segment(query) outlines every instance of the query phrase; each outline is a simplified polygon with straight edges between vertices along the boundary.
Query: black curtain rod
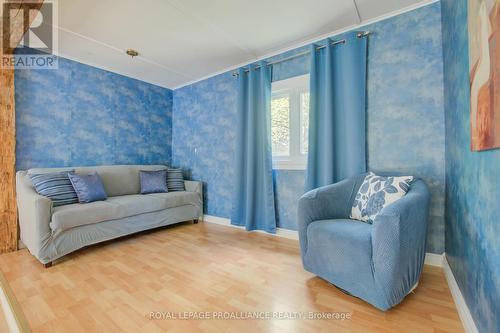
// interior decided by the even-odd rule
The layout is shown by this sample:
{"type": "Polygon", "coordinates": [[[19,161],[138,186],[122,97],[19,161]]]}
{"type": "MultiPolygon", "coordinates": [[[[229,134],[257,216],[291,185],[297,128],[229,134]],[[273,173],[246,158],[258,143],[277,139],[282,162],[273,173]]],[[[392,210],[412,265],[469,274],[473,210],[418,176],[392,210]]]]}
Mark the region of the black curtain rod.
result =
{"type": "MultiPolygon", "coordinates": [[[[300,53],[281,59],[277,60],[273,62],[267,63],[267,66],[272,66],[272,65],[287,61],[310,54],[310,51],[305,51],[300,53]]],[[[368,36],[372,33],[369,31],[361,31],[363,32],[358,32],[356,35],[357,38],[363,38],[368,36]]],[[[331,43],[332,45],[345,44],[346,43],[346,39],[341,39],[343,40],[334,41],[331,43]]],[[[325,45],[324,45],[316,47],[316,51],[320,50],[326,47],[325,45]]],[[[239,76],[239,73],[235,71],[231,74],[234,76],[239,76]]],[[[248,73],[249,69],[245,68],[243,72],[248,73]]],[[[261,68],[260,64],[254,68],[257,69],[261,68]]]]}

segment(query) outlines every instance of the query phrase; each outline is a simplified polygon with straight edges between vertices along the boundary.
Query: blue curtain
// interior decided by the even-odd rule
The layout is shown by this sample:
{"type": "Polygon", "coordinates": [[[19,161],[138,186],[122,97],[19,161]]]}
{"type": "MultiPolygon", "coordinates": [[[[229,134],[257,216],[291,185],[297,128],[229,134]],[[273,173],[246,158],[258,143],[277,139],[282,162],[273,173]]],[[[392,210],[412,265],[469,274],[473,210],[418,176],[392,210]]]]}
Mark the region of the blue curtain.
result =
{"type": "Polygon", "coordinates": [[[249,67],[249,72],[245,73],[243,68],[239,69],[238,86],[237,132],[236,145],[236,192],[231,223],[235,225],[245,226],[247,230],[262,230],[272,233],[276,233],[276,225],[272,171],[271,132],[271,117],[270,110],[271,88],[271,68],[262,61],[258,70],[254,64],[249,67]]]}
{"type": "Polygon", "coordinates": [[[309,143],[306,182],[306,191],[322,186],[334,183],[346,178],[366,171],[366,122],[365,113],[366,93],[367,39],[354,37],[348,38],[346,43],[342,44],[332,45],[331,40],[327,40],[327,44],[322,50],[317,50],[318,45],[311,45],[310,96],[309,143]]]}

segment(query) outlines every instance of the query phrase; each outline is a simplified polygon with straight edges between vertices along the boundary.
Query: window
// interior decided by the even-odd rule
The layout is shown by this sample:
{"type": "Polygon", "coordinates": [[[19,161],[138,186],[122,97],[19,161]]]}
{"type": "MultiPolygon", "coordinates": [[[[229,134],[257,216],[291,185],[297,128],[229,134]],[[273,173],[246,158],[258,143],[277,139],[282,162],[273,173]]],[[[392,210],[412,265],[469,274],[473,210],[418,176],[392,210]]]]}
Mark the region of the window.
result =
{"type": "Polygon", "coordinates": [[[273,165],[273,169],[283,169],[300,170],[306,168],[307,161],[308,139],[309,111],[309,75],[304,75],[284,80],[272,82],[271,116],[271,127],[272,143],[273,165]]]}

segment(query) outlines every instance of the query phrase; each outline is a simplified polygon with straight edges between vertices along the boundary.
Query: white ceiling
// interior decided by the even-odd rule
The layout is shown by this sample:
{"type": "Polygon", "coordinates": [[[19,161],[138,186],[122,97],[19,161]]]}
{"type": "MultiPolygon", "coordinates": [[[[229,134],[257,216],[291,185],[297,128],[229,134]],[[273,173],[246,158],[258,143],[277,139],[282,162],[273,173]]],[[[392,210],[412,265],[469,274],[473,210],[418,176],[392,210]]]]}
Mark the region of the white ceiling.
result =
{"type": "Polygon", "coordinates": [[[87,64],[172,89],[306,43],[346,29],[361,25],[435,1],[432,0],[252,0],[54,0],[58,5],[59,55],[87,64]],[[140,56],[132,59],[124,53],[129,47],[139,51],[140,56]]]}

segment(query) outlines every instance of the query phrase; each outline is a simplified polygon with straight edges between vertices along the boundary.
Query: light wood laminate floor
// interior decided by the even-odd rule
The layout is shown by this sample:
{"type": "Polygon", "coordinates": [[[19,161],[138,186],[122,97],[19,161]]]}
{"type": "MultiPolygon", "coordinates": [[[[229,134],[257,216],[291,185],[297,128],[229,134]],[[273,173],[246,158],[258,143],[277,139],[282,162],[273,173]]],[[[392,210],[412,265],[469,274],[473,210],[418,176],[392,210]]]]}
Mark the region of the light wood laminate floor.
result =
{"type": "Polygon", "coordinates": [[[0,256],[0,267],[9,283],[33,331],[40,332],[273,332],[463,332],[462,326],[441,268],[426,266],[417,289],[399,305],[387,312],[383,312],[356,298],[346,295],[327,282],[303,270],[297,241],[206,223],[184,223],[86,248],[57,261],[53,267],[45,269],[26,249],[0,256]],[[342,312],[351,314],[350,320],[188,320],[150,319],[151,312],[170,312],[174,315],[187,311],[232,312],[233,316],[242,311],[259,311],[342,312]]]}

